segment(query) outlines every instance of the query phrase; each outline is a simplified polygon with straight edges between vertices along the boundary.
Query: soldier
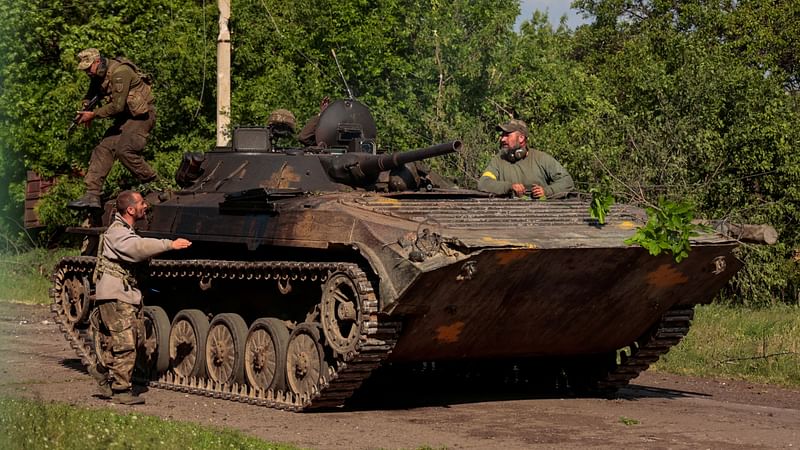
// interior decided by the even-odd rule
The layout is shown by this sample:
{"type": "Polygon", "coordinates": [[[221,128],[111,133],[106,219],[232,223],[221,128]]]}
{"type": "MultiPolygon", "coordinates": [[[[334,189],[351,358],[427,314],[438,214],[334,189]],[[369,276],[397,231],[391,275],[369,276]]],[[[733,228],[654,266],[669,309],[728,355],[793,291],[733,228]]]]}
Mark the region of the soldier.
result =
{"type": "Polygon", "coordinates": [[[528,129],[524,121],[513,119],[497,126],[497,131],[501,131],[500,146],[500,154],[494,156],[478,181],[478,190],[498,194],[512,194],[518,197],[524,196],[529,185],[532,197],[543,199],[563,197],[575,187],[569,172],[549,154],[536,150],[527,149],[528,129]]]}
{"type": "Polygon", "coordinates": [[[108,59],[102,56],[97,49],[89,48],[78,53],[78,69],[85,71],[90,78],[90,87],[84,99],[84,105],[88,104],[89,100],[99,95],[105,102],[103,106],[95,110],[80,111],[77,122],[88,127],[94,118],[113,118],[114,122],[92,153],[89,167],[84,179],[86,186],[86,195],[69,203],[68,207],[77,209],[88,208],[100,208],[100,198],[103,182],[111,169],[116,158],[142,182],[146,183],[156,179],[156,173],[140,155],[155,124],[156,114],[149,78],[145,75],[131,62],[124,58],[108,59]]]}
{"type": "Polygon", "coordinates": [[[326,110],[330,103],[330,97],[324,96],[320,103],[319,113],[308,120],[298,135],[298,141],[302,144],[308,147],[312,147],[318,145],[316,138],[316,130],[319,124],[320,118],[323,112],[326,110]]]}
{"type": "Polygon", "coordinates": [[[123,191],[116,199],[117,212],[112,223],[101,237],[95,271],[96,283],[96,297],[101,319],[111,336],[111,359],[105,367],[89,366],[89,372],[98,382],[103,395],[120,404],[142,404],[145,400],[133,394],[131,380],[136,357],[137,340],[142,306],[142,296],[134,273],[135,265],[165,251],[183,249],[191,245],[190,241],[180,238],[174,240],[146,238],[139,236],[133,228],[134,223],[144,217],[148,206],[139,192],[123,191]]]}
{"type": "Polygon", "coordinates": [[[267,126],[268,125],[271,144],[273,149],[277,148],[291,139],[295,133],[296,121],[294,114],[290,111],[286,109],[276,109],[269,114],[267,126]]]}

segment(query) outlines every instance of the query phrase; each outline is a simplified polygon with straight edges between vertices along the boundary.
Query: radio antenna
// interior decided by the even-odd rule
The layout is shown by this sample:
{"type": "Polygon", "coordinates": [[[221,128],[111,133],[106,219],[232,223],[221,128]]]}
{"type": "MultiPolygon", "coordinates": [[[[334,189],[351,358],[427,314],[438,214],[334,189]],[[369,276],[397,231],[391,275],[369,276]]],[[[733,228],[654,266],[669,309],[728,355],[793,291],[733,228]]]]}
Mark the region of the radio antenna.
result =
{"type": "Polygon", "coordinates": [[[345,78],[334,49],[331,49],[332,54],[337,66],[337,68],[342,79],[348,95],[348,98],[352,100],[354,99],[353,95],[349,87],[345,78]]]}

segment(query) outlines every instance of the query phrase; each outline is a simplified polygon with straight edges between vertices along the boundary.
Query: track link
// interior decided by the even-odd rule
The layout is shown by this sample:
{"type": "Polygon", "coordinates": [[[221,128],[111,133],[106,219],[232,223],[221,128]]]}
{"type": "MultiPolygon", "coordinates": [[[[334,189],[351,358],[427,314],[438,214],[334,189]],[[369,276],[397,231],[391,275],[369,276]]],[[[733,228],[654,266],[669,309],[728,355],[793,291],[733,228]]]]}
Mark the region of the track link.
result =
{"type": "Polygon", "coordinates": [[[605,378],[598,381],[597,386],[601,391],[610,392],[615,391],[627,385],[642,372],[646,370],[663,355],[680,342],[688,332],[694,315],[694,311],[692,306],[681,305],[673,308],[663,314],[660,321],[647,333],[640,338],[628,348],[630,354],[624,351],[620,352],[620,360],[615,369],[608,373],[605,378]]]}
{"type": "MultiPolygon", "coordinates": [[[[225,384],[206,379],[178,376],[170,371],[156,375],[150,380],[136,380],[153,387],[285,410],[298,411],[341,406],[373,371],[386,359],[396,343],[400,330],[400,322],[390,320],[378,312],[378,302],[368,277],[356,264],[344,263],[218,261],[214,260],[152,260],[147,267],[150,278],[196,279],[204,282],[213,279],[248,280],[306,281],[323,283],[331,273],[346,273],[353,281],[361,301],[361,334],[355,351],[335,361],[319,381],[319,389],[308,395],[298,395],[292,392],[255,389],[246,384],[225,384]]],[[[83,256],[63,258],[54,269],[50,294],[53,301],[51,308],[63,334],[85,366],[96,363],[97,358],[86,332],[68,320],[62,298],[65,280],[69,274],[90,275],[95,268],[95,258],[83,256]]]]}

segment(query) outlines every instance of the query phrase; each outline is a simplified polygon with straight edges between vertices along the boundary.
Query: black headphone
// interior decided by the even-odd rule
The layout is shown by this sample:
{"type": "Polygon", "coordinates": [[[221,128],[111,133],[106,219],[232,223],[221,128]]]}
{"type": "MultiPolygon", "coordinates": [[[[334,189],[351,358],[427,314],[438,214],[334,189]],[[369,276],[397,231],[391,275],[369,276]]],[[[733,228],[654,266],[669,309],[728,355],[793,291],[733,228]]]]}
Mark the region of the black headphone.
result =
{"type": "Polygon", "coordinates": [[[523,159],[527,156],[528,152],[527,147],[522,147],[515,149],[507,149],[506,154],[507,159],[511,162],[517,162],[523,159]]]}

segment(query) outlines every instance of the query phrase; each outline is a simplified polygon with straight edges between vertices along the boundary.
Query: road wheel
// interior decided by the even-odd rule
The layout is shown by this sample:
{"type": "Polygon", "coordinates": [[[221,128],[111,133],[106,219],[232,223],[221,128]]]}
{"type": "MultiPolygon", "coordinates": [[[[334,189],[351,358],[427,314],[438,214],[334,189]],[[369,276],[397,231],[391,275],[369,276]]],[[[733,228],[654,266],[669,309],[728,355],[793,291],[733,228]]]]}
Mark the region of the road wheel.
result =
{"type": "Polygon", "coordinates": [[[170,358],[169,349],[170,323],[169,319],[164,309],[158,306],[145,306],[143,309],[143,324],[144,336],[141,337],[143,343],[137,359],[138,368],[147,376],[151,376],[166,371],[169,367],[170,358]]]}
{"type": "Polygon", "coordinates": [[[206,368],[209,378],[219,383],[241,383],[244,378],[244,353],[245,343],[248,331],[246,323],[238,314],[230,313],[224,313],[215,316],[210,325],[205,348],[205,354],[206,368]]]}
{"type": "Polygon", "coordinates": [[[207,317],[202,311],[194,309],[187,309],[179,312],[173,319],[169,335],[169,353],[170,367],[175,374],[182,377],[201,377],[205,375],[205,364],[204,360],[206,340],[208,335],[209,323],[207,317]]]}
{"type": "Polygon", "coordinates": [[[286,371],[288,387],[294,392],[301,395],[310,396],[319,391],[321,378],[326,367],[323,355],[323,351],[317,326],[309,323],[303,323],[294,329],[289,340],[287,352],[287,366],[286,371]]]}
{"type": "Polygon", "coordinates": [[[289,331],[283,322],[275,318],[262,318],[255,321],[251,326],[245,343],[245,374],[247,382],[253,387],[264,390],[285,390],[285,379],[287,348],[290,337],[289,331]]]}

